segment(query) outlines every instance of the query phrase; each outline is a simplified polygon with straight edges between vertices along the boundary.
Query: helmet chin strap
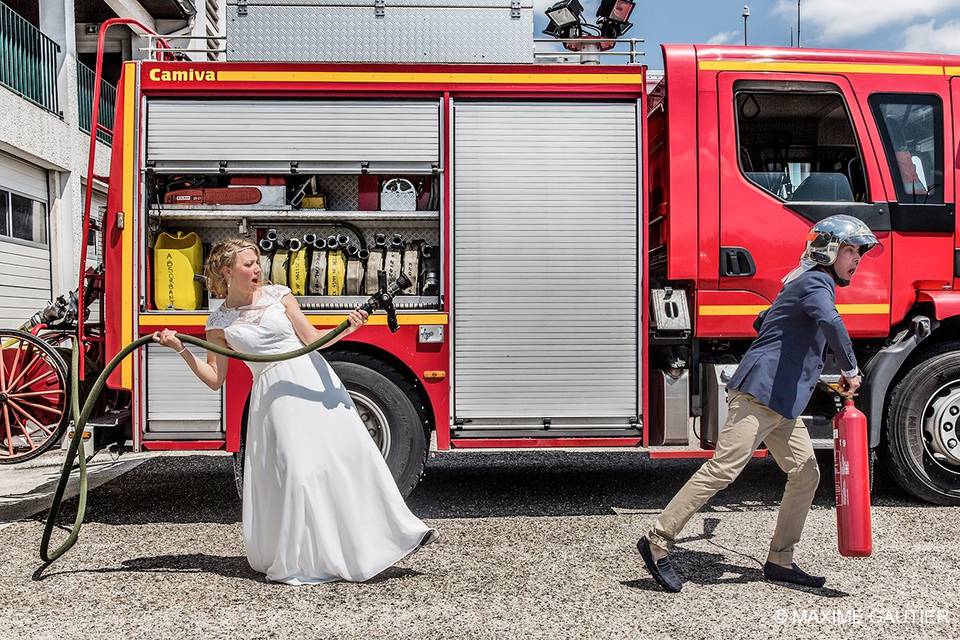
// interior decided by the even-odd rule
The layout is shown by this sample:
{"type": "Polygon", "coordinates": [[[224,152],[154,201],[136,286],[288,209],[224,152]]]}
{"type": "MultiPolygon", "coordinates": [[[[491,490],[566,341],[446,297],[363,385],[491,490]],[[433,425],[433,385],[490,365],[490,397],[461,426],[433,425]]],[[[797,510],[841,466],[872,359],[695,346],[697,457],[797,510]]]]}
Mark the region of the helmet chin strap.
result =
{"type": "Polygon", "coordinates": [[[837,286],[842,287],[846,287],[850,285],[851,280],[841,278],[836,271],[835,265],[830,265],[829,271],[835,282],[837,286]]]}

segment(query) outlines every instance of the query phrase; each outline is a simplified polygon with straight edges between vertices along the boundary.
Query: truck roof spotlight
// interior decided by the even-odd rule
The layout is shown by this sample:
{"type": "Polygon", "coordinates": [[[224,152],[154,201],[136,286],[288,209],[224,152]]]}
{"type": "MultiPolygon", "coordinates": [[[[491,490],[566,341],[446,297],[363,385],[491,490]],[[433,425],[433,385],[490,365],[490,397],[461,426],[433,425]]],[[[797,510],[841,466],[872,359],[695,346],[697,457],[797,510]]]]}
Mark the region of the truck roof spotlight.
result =
{"type": "Polygon", "coordinates": [[[546,29],[556,33],[562,33],[568,30],[573,25],[579,24],[583,8],[578,0],[560,0],[546,9],[545,13],[551,23],[546,29]]]}
{"type": "Polygon", "coordinates": [[[601,0],[596,14],[598,19],[598,22],[605,37],[618,37],[622,35],[632,27],[629,18],[635,6],[634,0],[601,0]]]}

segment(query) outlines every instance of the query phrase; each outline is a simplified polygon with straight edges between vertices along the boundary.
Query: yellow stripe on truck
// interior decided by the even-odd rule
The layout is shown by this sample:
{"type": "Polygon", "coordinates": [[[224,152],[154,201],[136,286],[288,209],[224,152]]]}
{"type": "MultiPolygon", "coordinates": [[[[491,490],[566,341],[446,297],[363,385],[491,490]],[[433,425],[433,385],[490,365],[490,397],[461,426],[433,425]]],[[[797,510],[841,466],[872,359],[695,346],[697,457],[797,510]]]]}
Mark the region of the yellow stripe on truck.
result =
{"type": "Polygon", "coordinates": [[[552,84],[593,85],[628,85],[641,86],[642,78],[639,73],[633,74],[552,73],[548,74],[437,72],[410,73],[406,72],[291,71],[267,71],[217,70],[216,80],[222,82],[270,82],[315,83],[331,82],[342,83],[453,84],[552,84]]]}
{"type": "Polygon", "coordinates": [[[788,62],[729,60],[722,61],[704,60],[699,62],[699,69],[703,71],[750,71],[767,72],[771,71],[817,73],[851,73],[901,75],[944,75],[951,69],[936,65],[879,64],[859,63],[805,62],[788,62]]]}
{"type": "MultiPolygon", "coordinates": [[[[700,305],[698,312],[700,316],[754,316],[767,309],[771,305],[700,305]]],[[[841,304],[836,307],[840,315],[882,315],[889,314],[889,304],[841,304]]]]}
{"type": "MultiPolygon", "coordinates": [[[[175,315],[169,314],[144,314],[139,316],[139,325],[143,328],[159,329],[170,326],[184,327],[205,326],[208,316],[204,314],[175,315]]],[[[398,325],[448,325],[448,314],[397,314],[398,325]]],[[[313,325],[334,327],[347,319],[348,315],[311,315],[308,311],[306,315],[313,325]]],[[[368,325],[376,326],[387,326],[387,315],[375,314],[369,317],[368,325]]]]}
{"type": "MultiPolygon", "coordinates": [[[[133,213],[136,209],[133,200],[135,134],[136,80],[136,63],[126,63],[123,68],[124,78],[124,105],[123,170],[121,178],[122,192],[122,214],[124,218],[124,226],[121,232],[121,335],[120,344],[125,345],[133,341],[133,278],[132,274],[133,252],[133,213]]],[[[125,358],[120,365],[121,373],[121,384],[124,388],[133,389],[133,367],[131,358],[125,358]]]]}

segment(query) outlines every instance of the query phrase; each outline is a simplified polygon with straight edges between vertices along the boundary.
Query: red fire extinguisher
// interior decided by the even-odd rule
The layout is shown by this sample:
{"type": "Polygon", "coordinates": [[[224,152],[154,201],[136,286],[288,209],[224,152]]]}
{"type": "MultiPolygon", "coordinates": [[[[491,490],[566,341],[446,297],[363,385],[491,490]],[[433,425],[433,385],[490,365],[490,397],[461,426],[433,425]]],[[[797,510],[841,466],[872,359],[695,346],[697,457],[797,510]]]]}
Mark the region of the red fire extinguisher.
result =
{"type": "Polygon", "coordinates": [[[869,451],[867,439],[867,423],[865,415],[856,408],[852,399],[847,399],[843,407],[834,419],[834,449],[836,504],[838,547],[840,554],[847,557],[868,557],[872,551],[872,540],[870,502],[869,451]]]}

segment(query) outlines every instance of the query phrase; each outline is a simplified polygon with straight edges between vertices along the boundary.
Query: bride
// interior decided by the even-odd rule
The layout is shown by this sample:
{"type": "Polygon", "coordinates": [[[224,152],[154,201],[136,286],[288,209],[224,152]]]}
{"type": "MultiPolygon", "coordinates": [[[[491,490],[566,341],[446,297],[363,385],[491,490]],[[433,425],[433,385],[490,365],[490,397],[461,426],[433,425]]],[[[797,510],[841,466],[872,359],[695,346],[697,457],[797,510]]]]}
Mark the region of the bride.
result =
{"type": "MultiPolygon", "coordinates": [[[[254,377],[250,400],[243,483],[243,536],[249,565],[272,581],[294,584],[368,580],[414,551],[438,538],[438,531],[428,527],[409,511],[379,450],[369,436],[349,394],[330,366],[317,352],[275,363],[247,363],[254,377]]],[[[206,326],[206,340],[241,352],[267,354],[290,352],[322,336],[309,322],[287,287],[262,283],[258,247],[244,239],[222,241],[213,246],[204,268],[211,293],[225,300],[209,317],[206,326]]],[[[214,391],[223,386],[229,359],[208,351],[205,362],[191,354],[169,329],[154,333],[154,341],[177,351],[193,372],[214,391]]],[[[367,312],[356,310],[349,314],[350,326],[339,338],[354,332],[367,321],[367,312]]]]}

